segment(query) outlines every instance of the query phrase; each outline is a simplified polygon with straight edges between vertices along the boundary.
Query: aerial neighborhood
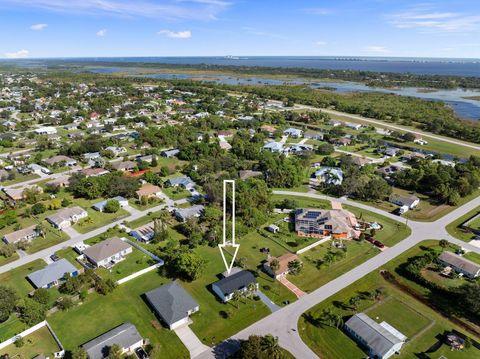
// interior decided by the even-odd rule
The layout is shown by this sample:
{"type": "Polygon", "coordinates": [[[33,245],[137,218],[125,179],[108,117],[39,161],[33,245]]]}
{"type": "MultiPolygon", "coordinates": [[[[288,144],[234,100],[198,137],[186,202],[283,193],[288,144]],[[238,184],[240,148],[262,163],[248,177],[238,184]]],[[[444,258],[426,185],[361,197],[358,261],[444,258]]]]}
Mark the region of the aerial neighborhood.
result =
{"type": "Polygon", "coordinates": [[[289,86],[220,85],[214,81],[113,75],[66,68],[64,72],[49,68],[43,72],[0,70],[0,358],[144,359],[153,358],[326,358],[480,358],[480,281],[480,150],[468,141],[452,147],[453,139],[410,120],[394,128],[392,116],[350,111],[341,101],[327,103],[331,91],[289,86]],[[235,183],[235,192],[224,194],[224,181],[235,183]],[[245,354],[250,350],[264,353],[259,356],[245,354]]]}

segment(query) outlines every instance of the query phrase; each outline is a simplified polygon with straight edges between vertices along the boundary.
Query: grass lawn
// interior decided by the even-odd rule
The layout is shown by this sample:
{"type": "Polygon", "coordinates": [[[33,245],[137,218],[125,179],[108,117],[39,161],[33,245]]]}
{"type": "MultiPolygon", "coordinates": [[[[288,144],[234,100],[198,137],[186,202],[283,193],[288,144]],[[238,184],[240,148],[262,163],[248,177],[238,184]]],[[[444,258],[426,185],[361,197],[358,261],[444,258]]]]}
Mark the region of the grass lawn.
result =
{"type": "Polygon", "coordinates": [[[10,263],[18,259],[19,259],[19,255],[15,252],[12,256],[8,257],[0,256],[0,266],[2,266],[6,264],[10,263]]]}
{"type": "Polygon", "coordinates": [[[40,176],[36,174],[32,173],[24,175],[17,172],[15,175],[15,179],[1,182],[2,187],[3,186],[7,186],[23,182],[35,179],[40,178],[40,176]]]}
{"type": "Polygon", "coordinates": [[[155,262],[152,258],[141,251],[135,248],[134,247],[132,253],[127,255],[126,259],[118,263],[109,271],[103,268],[96,269],[97,274],[98,274],[105,278],[110,278],[116,281],[150,266],[151,265],[155,264],[155,262]]]}
{"type": "Polygon", "coordinates": [[[191,192],[179,186],[175,187],[170,187],[162,188],[162,192],[166,195],[171,199],[175,201],[178,200],[190,197],[191,196],[191,192]]]}
{"type": "Polygon", "coordinates": [[[80,233],[87,233],[91,231],[104,226],[111,223],[122,219],[131,215],[127,211],[123,209],[119,209],[116,213],[109,213],[99,212],[91,208],[85,208],[88,213],[88,217],[79,221],[79,222],[73,225],[73,228],[80,233]]]}
{"type": "MultiPolygon", "coordinates": [[[[48,318],[49,322],[62,343],[67,350],[71,350],[113,328],[126,322],[132,322],[144,338],[148,338],[153,345],[159,345],[159,358],[189,358],[187,351],[174,332],[162,327],[156,330],[157,320],[155,316],[141,297],[144,293],[170,281],[154,271],[117,287],[112,293],[105,296],[94,293],[89,295],[84,304],[79,305],[67,311],[59,311],[48,318]]],[[[201,305],[200,311],[204,310],[201,305]]]]}
{"type": "Polygon", "coordinates": [[[9,319],[2,323],[0,323],[0,342],[2,342],[20,333],[25,330],[28,326],[19,320],[17,316],[15,315],[11,315],[9,319]]]}
{"type": "Polygon", "coordinates": [[[39,354],[43,354],[47,357],[54,358],[53,353],[59,351],[60,349],[54,338],[47,327],[43,327],[38,330],[25,337],[24,338],[24,344],[21,348],[17,348],[14,343],[2,349],[2,353],[8,353],[9,357],[13,358],[17,356],[21,359],[29,359],[34,357],[39,354]]]}
{"type": "Polygon", "coordinates": [[[219,301],[214,293],[210,290],[211,284],[220,278],[216,276],[226,270],[220,254],[218,248],[206,247],[198,247],[195,251],[201,255],[207,262],[205,271],[199,279],[189,283],[181,283],[200,305],[200,311],[192,316],[193,324],[189,326],[194,331],[201,341],[207,345],[211,345],[219,342],[231,336],[246,327],[252,324],[270,313],[269,309],[260,301],[255,301],[252,299],[248,299],[240,303],[238,310],[233,303],[224,303],[219,301]],[[224,313],[229,313],[228,319],[224,317],[224,313]]]}
{"type": "Polygon", "coordinates": [[[77,268],[79,269],[83,268],[82,265],[75,259],[80,255],[71,247],[69,247],[64,249],[60,250],[55,253],[59,258],[63,258],[66,259],[77,268]]]}
{"type": "Polygon", "coordinates": [[[34,253],[57,244],[69,239],[69,236],[65,232],[57,230],[50,226],[44,226],[45,234],[44,238],[40,236],[32,240],[31,244],[28,248],[26,252],[30,254],[34,253]]]}
{"type": "Polygon", "coordinates": [[[154,200],[145,205],[140,204],[138,200],[134,199],[132,199],[129,201],[129,205],[134,208],[142,211],[158,206],[164,203],[163,199],[151,197],[155,199],[154,200]]]}
{"type": "MultiPolygon", "coordinates": [[[[299,331],[304,342],[322,358],[364,358],[366,354],[362,351],[353,340],[342,331],[322,322],[320,316],[322,311],[327,308],[342,315],[345,322],[355,311],[348,303],[350,297],[363,293],[370,293],[379,288],[383,288],[384,292],[380,301],[364,299],[359,302],[356,312],[366,312],[373,319],[380,322],[384,320],[409,337],[409,341],[402,348],[399,358],[427,358],[438,359],[442,352],[449,358],[469,359],[480,357],[480,350],[473,347],[468,350],[457,352],[452,356],[445,346],[441,346],[434,354],[425,352],[439,343],[439,336],[454,329],[464,334],[462,329],[451,322],[445,317],[385,280],[378,271],[374,271],[358,281],[308,311],[299,321],[299,331]]],[[[418,245],[385,265],[384,267],[394,274],[396,267],[410,257],[421,253],[422,249],[418,245]]],[[[425,241],[422,245],[438,249],[438,241],[425,241]]],[[[406,284],[406,280],[395,274],[399,281],[406,284]]],[[[416,285],[411,287],[416,290],[416,285]]],[[[478,341],[479,338],[471,338],[478,341]]]]}
{"type": "MultiPolygon", "coordinates": [[[[293,200],[297,203],[297,207],[305,208],[310,207],[326,209],[331,209],[331,205],[330,201],[326,200],[297,196],[274,194],[270,197],[273,203],[279,203],[285,199],[293,200]]],[[[284,191],[286,190],[290,191],[290,189],[279,189],[284,191]]]]}
{"type": "Polygon", "coordinates": [[[134,229],[144,225],[150,222],[151,222],[160,215],[161,211],[157,211],[155,212],[148,212],[147,215],[132,221],[128,221],[126,224],[129,228],[134,229]]]}
{"type": "Polygon", "coordinates": [[[480,212],[480,207],[477,208],[458,218],[454,221],[446,226],[446,230],[447,230],[449,234],[459,239],[467,242],[474,238],[476,235],[459,227],[463,223],[476,214],[480,212]]]}
{"type": "MultiPolygon", "coordinates": [[[[299,256],[304,265],[302,271],[296,275],[288,275],[289,280],[305,292],[310,292],[346,272],[381,252],[375,247],[368,242],[346,241],[344,243],[347,249],[346,257],[334,262],[329,265],[325,264],[318,269],[316,265],[316,260],[321,260],[331,247],[331,240],[304,253],[299,256]]],[[[335,248],[334,251],[340,251],[335,248]]]]}
{"type": "Polygon", "coordinates": [[[4,273],[0,274],[0,283],[5,284],[10,287],[16,290],[17,294],[21,297],[27,296],[34,288],[26,278],[27,275],[35,271],[43,268],[47,266],[47,265],[43,260],[39,259],[22,266],[16,268],[4,273]]]}

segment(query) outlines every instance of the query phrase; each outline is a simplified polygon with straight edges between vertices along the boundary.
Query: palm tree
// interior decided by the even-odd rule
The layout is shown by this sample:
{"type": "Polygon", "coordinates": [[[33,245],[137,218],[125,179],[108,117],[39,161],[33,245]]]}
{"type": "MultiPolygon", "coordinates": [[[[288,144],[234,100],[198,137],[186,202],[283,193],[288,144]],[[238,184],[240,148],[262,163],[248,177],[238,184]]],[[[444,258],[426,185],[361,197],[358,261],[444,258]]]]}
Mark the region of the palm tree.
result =
{"type": "Polygon", "coordinates": [[[278,343],[278,337],[275,337],[269,334],[268,334],[262,338],[261,344],[261,348],[262,352],[266,353],[269,358],[278,359],[282,358],[282,351],[278,343]]]}
{"type": "Polygon", "coordinates": [[[290,273],[294,275],[299,273],[303,267],[303,263],[299,260],[295,259],[297,260],[290,261],[288,264],[288,268],[290,273]]]}
{"type": "Polygon", "coordinates": [[[348,304],[356,311],[360,302],[360,297],[358,296],[354,296],[350,298],[348,304]]]}
{"type": "Polygon", "coordinates": [[[35,230],[35,231],[37,234],[42,236],[42,238],[45,238],[45,232],[43,224],[40,223],[36,225],[35,230]]]}
{"type": "Polygon", "coordinates": [[[235,303],[236,308],[238,309],[239,307],[239,302],[243,296],[241,292],[239,290],[235,290],[232,295],[232,299],[235,303]]]}
{"type": "Polygon", "coordinates": [[[254,283],[250,283],[247,287],[249,297],[250,296],[252,296],[255,292],[257,289],[256,285],[254,283]]]}
{"type": "Polygon", "coordinates": [[[279,263],[278,259],[274,258],[270,261],[270,265],[269,265],[271,270],[275,273],[280,267],[280,263],[279,263]]]}

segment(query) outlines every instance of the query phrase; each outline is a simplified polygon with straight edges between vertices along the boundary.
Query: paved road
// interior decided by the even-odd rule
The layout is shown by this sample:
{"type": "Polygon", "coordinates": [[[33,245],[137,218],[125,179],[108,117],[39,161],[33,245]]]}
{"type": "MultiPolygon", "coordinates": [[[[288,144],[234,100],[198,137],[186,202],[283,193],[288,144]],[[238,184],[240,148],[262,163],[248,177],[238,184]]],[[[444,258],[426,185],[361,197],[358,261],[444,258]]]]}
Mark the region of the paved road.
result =
{"type": "MultiPolygon", "coordinates": [[[[125,221],[132,221],[144,217],[150,212],[155,212],[163,209],[169,206],[173,206],[174,201],[162,194],[165,202],[159,205],[142,211],[136,210],[129,216],[108,224],[92,231],[82,234],[79,233],[72,228],[68,228],[66,232],[71,238],[54,246],[48,248],[28,255],[23,256],[17,260],[0,267],[0,274],[29,263],[38,259],[42,259],[48,257],[57,251],[74,245],[77,243],[98,235],[113,227],[120,224],[125,221]]],[[[184,203],[188,200],[184,199],[183,200],[175,201],[178,204],[184,203]]]]}
{"type": "MultiPolygon", "coordinates": [[[[295,358],[304,359],[317,358],[317,356],[299,337],[297,324],[300,316],[314,306],[347,287],[371,272],[378,269],[391,260],[424,240],[431,239],[445,239],[466,249],[480,253],[480,248],[468,244],[452,237],[445,231],[445,226],[457,218],[480,205],[480,196],[453,211],[435,222],[428,222],[406,221],[405,219],[372,207],[345,199],[334,199],[340,202],[368,210],[405,223],[411,228],[412,234],[404,240],[382,252],[346,273],[340,276],[314,291],[304,296],[293,303],[277,311],[262,319],[210,350],[203,352],[198,358],[204,359],[217,358],[223,358],[238,349],[238,341],[244,339],[253,334],[263,335],[270,334],[278,337],[280,345],[293,354],[295,358]]],[[[310,193],[302,193],[287,191],[273,191],[274,194],[291,195],[313,198],[330,200],[331,197],[310,193]]]]}

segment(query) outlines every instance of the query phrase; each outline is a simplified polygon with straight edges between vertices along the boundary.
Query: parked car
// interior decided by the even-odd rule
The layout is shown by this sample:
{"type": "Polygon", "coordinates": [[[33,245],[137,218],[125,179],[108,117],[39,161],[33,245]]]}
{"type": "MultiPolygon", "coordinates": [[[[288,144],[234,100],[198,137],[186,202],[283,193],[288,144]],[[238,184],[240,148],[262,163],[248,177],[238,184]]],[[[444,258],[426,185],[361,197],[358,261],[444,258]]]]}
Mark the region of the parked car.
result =
{"type": "Polygon", "coordinates": [[[141,347],[140,347],[136,349],[135,348],[135,353],[138,358],[141,359],[149,359],[148,355],[145,350],[141,347]]]}
{"type": "Polygon", "coordinates": [[[386,246],[383,243],[377,240],[372,240],[374,241],[370,242],[379,248],[383,248],[386,246]]]}
{"type": "Polygon", "coordinates": [[[59,260],[60,259],[55,253],[51,255],[50,258],[51,260],[55,262],[59,260]]]}

